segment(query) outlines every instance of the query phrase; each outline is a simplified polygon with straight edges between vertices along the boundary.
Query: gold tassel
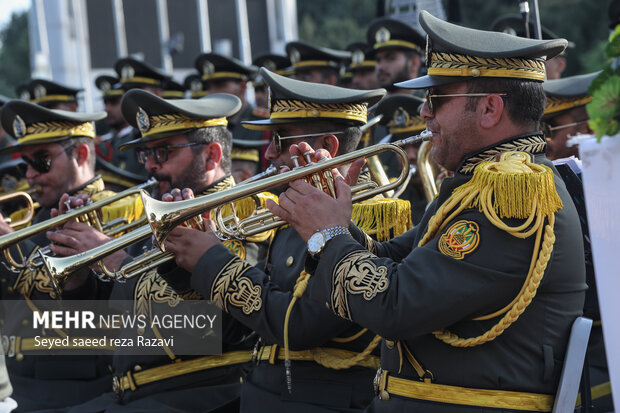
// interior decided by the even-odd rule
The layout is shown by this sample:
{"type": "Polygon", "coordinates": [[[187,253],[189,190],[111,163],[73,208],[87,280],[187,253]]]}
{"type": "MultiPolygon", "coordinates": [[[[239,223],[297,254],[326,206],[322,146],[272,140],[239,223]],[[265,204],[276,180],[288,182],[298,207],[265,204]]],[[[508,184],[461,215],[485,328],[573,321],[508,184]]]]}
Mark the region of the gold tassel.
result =
{"type": "Polygon", "coordinates": [[[502,218],[515,218],[524,219],[530,216],[534,208],[546,216],[554,213],[563,207],[562,202],[557,193],[552,170],[546,166],[532,163],[529,158],[529,154],[521,152],[507,152],[502,154],[499,162],[489,161],[481,163],[475,170],[473,177],[470,181],[454,190],[452,197],[457,197],[461,194],[475,190],[479,193],[470,202],[463,206],[467,208],[477,208],[484,213],[482,205],[486,202],[486,197],[493,196],[493,210],[502,218]]]}
{"type": "Polygon", "coordinates": [[[412,228],[411,211],[411,207],[409,201],[397,199],[374,198],[353,205],[352,219],[356,226],[357,226],[369,235],[375,235],[377,241],[386,241],[403,233],[412,228]]]}

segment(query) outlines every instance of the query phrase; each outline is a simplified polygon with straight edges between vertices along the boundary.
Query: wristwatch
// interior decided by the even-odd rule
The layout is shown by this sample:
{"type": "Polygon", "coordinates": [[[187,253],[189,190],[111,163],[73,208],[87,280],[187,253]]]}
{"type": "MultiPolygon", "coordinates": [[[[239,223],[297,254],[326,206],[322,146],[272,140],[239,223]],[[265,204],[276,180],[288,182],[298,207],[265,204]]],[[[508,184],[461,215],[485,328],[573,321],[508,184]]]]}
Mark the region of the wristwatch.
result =
{"type": "Polygon", "coordinates": [[[348,228],[343,226],[335,226],[315,232],[307,241],[307,249],[309,253],[313,255],[317,254],[322,251],[326,243],[331,239],[339,235],[349,234],[348,228]]]}

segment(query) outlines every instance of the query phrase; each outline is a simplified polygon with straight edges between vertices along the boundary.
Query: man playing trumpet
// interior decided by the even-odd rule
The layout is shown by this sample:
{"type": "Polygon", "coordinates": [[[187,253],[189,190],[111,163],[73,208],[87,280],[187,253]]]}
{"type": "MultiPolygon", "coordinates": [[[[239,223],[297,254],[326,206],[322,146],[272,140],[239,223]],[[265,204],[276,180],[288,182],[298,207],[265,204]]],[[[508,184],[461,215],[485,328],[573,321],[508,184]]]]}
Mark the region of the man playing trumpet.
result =
{"type": "MultiPolygon", "coordinates": [[[[41,106],[14,99],[3,107],[1,120],[4,129],[17,139],[17,145],[2,149],[2,153],[19,152],[28,166],[26,174],[30,187],[40,186],[40,191],[32,196],[41,205],[32,223],[42,222],[50,218],[51,209],[57,206],[62,194],[86,193],[96,201],[112,194],[104,189],[103,180],[94,173],[95,158],[94,145],[95,132],[93,122],[105,117],[105,113],[77,113],[47,109],[41,106]]],[[[104,356],[58,356],[24,355],[20,347],[26,345],[29,337],[6,337],[9,344],[7,363],[14,389],[14,397],[24,411],[62,407],[80,403],[106,391],[111,379],[107,369],[110,360],[104,356]],[[71,387],[80,391],[67,391],[71,387]]],[[[41,269],[25,269],[12,272],[2,266],[0,272],[3,300],[42,300],[60,298],[41,269]]],[[[110,291],[84,273],[74,276],[66,286],[63,298],[74,299],[91,299],[106,298],[110,291]]],[[[31,259],[39,248],[48,245],[53,235],[41,233],[20,243],[20,249],[26,259],[31,259]]],[[[17,327],[32,320],[32,314],[13,314],[9,317],[5,316],[3,332],[16,331],[17,327]]],[[[14,231],[0,216],[0,233],[4,235],[14,231]]],[[[134,208],[133,203],[127,203],[117,211],[121,216],[134,208]]]]}

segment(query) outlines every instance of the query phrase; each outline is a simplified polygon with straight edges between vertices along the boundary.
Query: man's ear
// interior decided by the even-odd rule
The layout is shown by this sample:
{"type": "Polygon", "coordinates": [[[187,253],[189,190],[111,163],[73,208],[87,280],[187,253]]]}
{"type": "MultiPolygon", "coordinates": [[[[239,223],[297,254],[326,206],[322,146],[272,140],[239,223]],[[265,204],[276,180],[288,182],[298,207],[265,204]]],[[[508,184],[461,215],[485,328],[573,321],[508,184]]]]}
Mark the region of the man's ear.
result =
{"type": "Polygon", "coordinates": [[[330,154],[334,158],[338,152],[339,142],[336,136],[332,134],[326,134],[319,138],[318,145],[314,149],[322,148],[327,150],[330,154]]]}
{"type": "Polygon", "coordinates": [[[491,128],[497,125],[500,121],[505,109],[504,101],[498,94],[493,94],[480,99],[478,110],[481,110],[480,126],[485,129],[491,128]]]}
{"type": "Polygon", "coordinates": [[[95,156],[94,153],[91,153],[89,148],[88,145],[84,144],[78,144],[74,149],[74,157],[78,165],[81,166],[88,162],[89,156],[95,156]]]}
{"type": "Polygon", "coordinates": [[[216,142],[212,142],[206,146],[202,153],[207,158],[205,163],[207,171],[214,169],[221,164],[223,152],[220,144],[216,142]]]}

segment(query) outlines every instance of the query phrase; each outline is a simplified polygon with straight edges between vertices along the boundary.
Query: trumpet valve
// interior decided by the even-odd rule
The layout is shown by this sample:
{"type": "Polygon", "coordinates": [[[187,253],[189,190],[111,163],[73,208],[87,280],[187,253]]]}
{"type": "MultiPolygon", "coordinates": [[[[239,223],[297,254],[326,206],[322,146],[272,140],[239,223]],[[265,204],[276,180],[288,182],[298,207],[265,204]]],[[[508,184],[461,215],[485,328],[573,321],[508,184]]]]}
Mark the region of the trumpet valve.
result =
{"type": "Polygon", "coordinates": [[[301,167],[298,160],[299,156],[297,155],[292,155],[291,158],[294,164],[294,168],[292,169],[297,169],[301,167]]]}

